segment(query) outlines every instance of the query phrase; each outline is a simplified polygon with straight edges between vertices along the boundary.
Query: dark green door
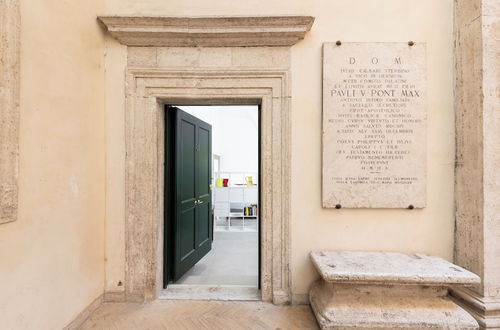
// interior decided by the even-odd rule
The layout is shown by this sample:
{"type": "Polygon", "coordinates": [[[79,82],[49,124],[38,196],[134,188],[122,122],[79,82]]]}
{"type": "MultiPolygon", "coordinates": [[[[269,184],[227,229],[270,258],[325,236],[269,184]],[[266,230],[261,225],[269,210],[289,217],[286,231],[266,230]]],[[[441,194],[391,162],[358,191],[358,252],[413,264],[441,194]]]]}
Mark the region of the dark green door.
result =
{"type": "Polygon", "coordinates": [[[173,281],[177,280],[211,250],[212,238],[211,199],[211,125],[179,109],[175,109],[175,136],[174,147],[175,157],[174,198],[174,248],[173,281]]]}

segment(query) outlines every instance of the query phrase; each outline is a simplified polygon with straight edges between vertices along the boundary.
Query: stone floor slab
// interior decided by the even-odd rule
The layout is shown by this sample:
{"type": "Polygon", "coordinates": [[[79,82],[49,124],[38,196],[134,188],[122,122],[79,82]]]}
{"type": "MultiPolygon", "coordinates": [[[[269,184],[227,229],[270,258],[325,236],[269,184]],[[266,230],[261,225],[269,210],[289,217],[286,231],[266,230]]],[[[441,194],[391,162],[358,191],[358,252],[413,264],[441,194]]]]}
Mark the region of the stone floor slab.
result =
{"type": "Polygon", "coordinates": [[[318,329],[318,326],[309,306],[305,305],[295,306],[276,306],[269,303],[259,302],[232,302],[210,301],[157,300],[146,304],[132,303],[108,303],[101,306],[82,326],[82,330],[96,329],[117,330],[147,329],[151,330],[162,329],[189,330],[194,329],[198,330],[211,329],[223,330],[228,329],[234,330],[245,329],[318,329]]]}

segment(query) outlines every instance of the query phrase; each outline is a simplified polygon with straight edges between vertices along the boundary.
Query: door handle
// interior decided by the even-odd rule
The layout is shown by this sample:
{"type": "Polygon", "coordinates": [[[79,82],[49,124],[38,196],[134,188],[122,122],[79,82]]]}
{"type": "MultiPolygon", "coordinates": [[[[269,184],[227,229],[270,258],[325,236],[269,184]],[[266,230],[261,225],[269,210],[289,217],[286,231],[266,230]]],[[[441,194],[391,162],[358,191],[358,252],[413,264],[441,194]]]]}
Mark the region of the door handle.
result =
{"type": "Polygon", "coordinates": [[[198,205],[205,203],[204,202],[200,200],[196,201],[198,202],[198,205]]]}

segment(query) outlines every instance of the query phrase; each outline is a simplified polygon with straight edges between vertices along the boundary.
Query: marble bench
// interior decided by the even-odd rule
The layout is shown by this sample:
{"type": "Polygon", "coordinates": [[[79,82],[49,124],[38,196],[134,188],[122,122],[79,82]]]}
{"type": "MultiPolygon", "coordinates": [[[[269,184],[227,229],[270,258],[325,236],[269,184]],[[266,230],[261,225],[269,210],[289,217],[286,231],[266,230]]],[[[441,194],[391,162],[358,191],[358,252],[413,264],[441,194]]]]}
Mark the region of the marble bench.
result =
{"type": "Polygon", "coordinates": [[[311,259],[322,278],[314,283],[310,291],[310,302],[321,329],[479,329],[478,324],[475,319],[451,300],[448,295],[448,288],[455,286],[471,286],[480,282],[480,277],[458,266],[439,258],[420,254],[385,253],[381,252],[351,252],[320,251],[311,253],[311,259]]]}

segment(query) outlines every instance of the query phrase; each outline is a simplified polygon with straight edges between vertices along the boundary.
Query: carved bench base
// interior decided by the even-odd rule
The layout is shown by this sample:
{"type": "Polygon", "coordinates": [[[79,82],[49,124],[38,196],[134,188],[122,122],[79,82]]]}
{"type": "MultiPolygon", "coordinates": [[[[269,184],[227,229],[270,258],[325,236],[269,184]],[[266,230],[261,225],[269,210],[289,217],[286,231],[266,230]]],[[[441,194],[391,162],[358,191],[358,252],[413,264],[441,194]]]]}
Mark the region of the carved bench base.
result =
{"type": "Polygon", "coordinates": [[[430,329],[466,330],[479,329],[478,324],[474,318],[449,298],[448,291],[449,286],[470,285],[479,281],[478,277],[464,269],[439,258],[422,255],[409,255],[397,253],[357,252],[343,252],[323,251],[310,254],[312,259],[322,278],[313,284],[309,294],[311,306],[322,329],[430,329]]]}
{"type": "Polygon", "coordinates": [[[465,330],[478,329],[478,324],[469,314],[447,298],[448,290],[443,288],[416,286],[409,287],[360,285],[352,284],[332,284],[321,279],[314,283],[310,292],[310,302],[321,329],[450,329],[465,330]]]}

